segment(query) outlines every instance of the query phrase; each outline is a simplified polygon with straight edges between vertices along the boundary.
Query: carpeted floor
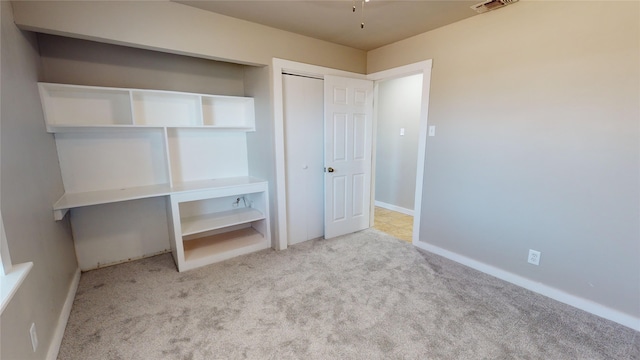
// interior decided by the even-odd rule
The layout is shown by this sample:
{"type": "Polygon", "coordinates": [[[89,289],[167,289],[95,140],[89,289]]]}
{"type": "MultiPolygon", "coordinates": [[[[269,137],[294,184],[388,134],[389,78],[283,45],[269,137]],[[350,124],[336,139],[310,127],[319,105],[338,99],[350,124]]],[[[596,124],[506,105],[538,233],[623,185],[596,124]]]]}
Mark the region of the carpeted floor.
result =
{"type": "Polygon", "coordinates": [[[83,273],[58,359],[356,359],[640,359],[640,333],[549,299],[434,255],[420,252],[407,243],[372,229],[339,238],[301,243],[281,252],[268,250],[179,274],[168,254],[83,273]]]}

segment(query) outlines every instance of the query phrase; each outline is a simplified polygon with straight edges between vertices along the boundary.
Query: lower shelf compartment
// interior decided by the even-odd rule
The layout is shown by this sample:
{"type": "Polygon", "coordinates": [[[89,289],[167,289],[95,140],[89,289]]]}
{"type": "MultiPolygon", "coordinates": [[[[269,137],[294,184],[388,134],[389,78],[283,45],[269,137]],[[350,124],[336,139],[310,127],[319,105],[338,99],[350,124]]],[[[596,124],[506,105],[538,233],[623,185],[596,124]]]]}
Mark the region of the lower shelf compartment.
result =
{"type": "Polygon", "coordinates": [[[270,247],[268,239],[252,227],[249,227],[241,229],[191,240],[183,241],[184,253],[184,266],[180,266],[180,271],[188,270],[209,264],[229,259],[233,257],[265,249],[270,247]]]}
{"type": "Polygon", "coordinates": [[[191,235],[210,230],[213,230],[240,224],[248,223],[259,220],[264,219],[264,215],[258,210],[250,208],[241,208],[212,214],[208,214],[182,219],[182,228],[183,236],[191,235]]]}

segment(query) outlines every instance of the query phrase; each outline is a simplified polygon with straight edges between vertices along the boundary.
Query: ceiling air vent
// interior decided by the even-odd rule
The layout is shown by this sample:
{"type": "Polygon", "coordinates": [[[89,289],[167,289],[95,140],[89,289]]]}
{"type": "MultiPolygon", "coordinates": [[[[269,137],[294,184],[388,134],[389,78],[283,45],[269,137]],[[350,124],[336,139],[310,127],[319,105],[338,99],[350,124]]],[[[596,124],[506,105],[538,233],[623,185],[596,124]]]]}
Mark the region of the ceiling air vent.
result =
{"type": "Polygon", "coordinates": [[[471,6],[471,10],[472,9],[479,13],[482,13],[497,9],[518,1],[519,0],[488,0],[471,6]]]}

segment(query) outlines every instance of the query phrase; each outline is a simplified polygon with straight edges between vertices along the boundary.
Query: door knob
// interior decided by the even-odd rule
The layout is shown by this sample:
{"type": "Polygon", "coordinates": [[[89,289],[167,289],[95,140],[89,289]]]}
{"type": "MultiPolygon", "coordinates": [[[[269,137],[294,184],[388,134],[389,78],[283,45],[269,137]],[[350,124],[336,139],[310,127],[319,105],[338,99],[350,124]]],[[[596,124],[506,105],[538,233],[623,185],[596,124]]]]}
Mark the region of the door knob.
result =
{"type": "Polygon", "coordinates": [[[332,167],[330,167],[326,170],[331,173],[335,171],[332,167]]]}

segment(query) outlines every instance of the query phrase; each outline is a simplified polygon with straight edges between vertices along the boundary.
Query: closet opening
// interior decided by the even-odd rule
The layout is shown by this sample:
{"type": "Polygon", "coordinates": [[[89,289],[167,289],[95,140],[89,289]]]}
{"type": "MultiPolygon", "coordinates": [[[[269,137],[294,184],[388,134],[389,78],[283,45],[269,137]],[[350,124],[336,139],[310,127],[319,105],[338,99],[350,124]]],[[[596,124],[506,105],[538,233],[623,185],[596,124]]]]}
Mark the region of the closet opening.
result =
{"type": "MultiPolygon", "coordinates": [[[[320,230],[321,224],[326,226],[325,219],[319,220],[327,205],[309,206],[312,202],[306,198],[309,194],[299,196],[291,195],[296,186],[308,184],[296,180],[287,172],[290,167],[300,174],[311,169],[311,161],[299,162],[295,157],[301,154],[293,149],[288,142],[299,142],[311,147],[311,143],[318,142],[315,146],[318,163],[325,153],[319,150],[323,142],[325,129],[319,128],[324,122],[328,81],[333,81],[334,77],[339,77],[369,81],[372,87],[374,104],[371,108],[372,127],[363,138],[371,138],[370,171],[371,179],[366,181],[369,187],[366,191],[369,211],[366,211],[367,227],[375,227],[376,201],[379,209],[396,211],[405,216],[400,227],[403,231],[403,237],[416,245],[420,240],[421,211],[426,151],[430,78],[432,61],[428,60],[365,75],[274,58],[272,69],[272,92],[274,104],[274,129],[276,173],[277,225],[275,246],[277,250],[286,249],[288,245],[303,241],[326,236],[320,230]],[[377,169],[384,170],[387,165],[376,164],[377,120],[378,92],[388,84],[394,85],[393,81],[414,77],[419,79],[417,88],[400,90],[397,96],[402,99],[407,97],[418,98],[418,105],[409,107],[418,114],[417,126],[395,123],[393,133],[404,138],[396,141],[409,142],[408,137],[417,134],[417,145],[408,151],[412,156],[398,155],[397,162],[389,172],[398,176],[400,170],[411,169],[413,175],[402,174],[401,181],[404,187],[413,189],[401,194],[397,190],[393,197],[376,197],[376,181],[382,182],[381,187],[387,180],[377,180],[377,169]],[[307,119],[292,122],[286,120],[285,107],[293,107],[316,108],[313,112],[317,122],[313,122],[315,136],[297,135],[304,134],[287,127],[306,123],[307,119]],[[315,83],[317,87],[316,94],[309,97],[302,91],[291,91],[290,83],[295,83],[295,79],[305,79],[310,83],[315,83]],[[316,224],[312,226],[307,217],[302,223],[292,218],[303,213],[290,208],[294,202],[301,207],[306,204],[304,212],[313,209],[318,213],[312,216],[316,224]],[[292,235],[296,231],[305,235],[298,240],[292,235]],[[287,86],[294,95],[287,100],[287,86]],[[314,98],[314,105],[302,105],[314,98]],[[413,201],[406,202],[406,192],[413,201]],[[411,176],[415,177],[415,181],[407,180],[411,176]],[[325,92],[320,92],[320,87],[325,87],[325,92]],[[294,230],[291,223],[297,224],[294,230]],[[318,230],[315,234],[310,229],[318,230]]],[[[313,177],[318,182],[313,193],[318,202],[323,191],[326,174],[313,177]]],[[[322,165],[317,167],[318,171],[323,172],[326,165],[322,160],[322,165]]]]}
{"type": "Polygon", "coordinates": [[[324,237],[324,94],[324,78],[288,73],[282,73],[282,80],[284,125],[285,170],[288,244],[291,245],[305,241],[324,237]]]}

